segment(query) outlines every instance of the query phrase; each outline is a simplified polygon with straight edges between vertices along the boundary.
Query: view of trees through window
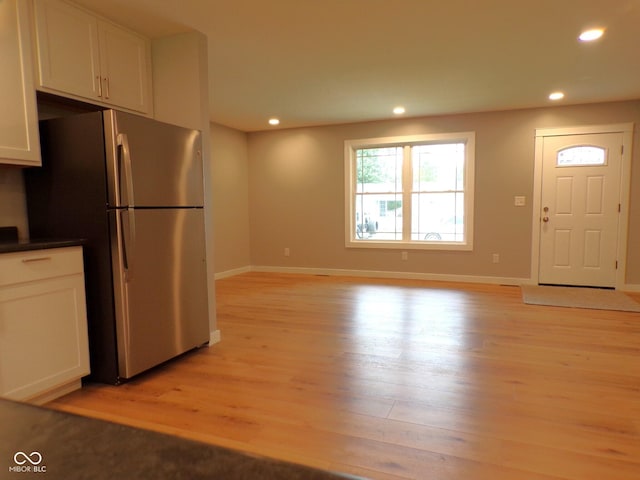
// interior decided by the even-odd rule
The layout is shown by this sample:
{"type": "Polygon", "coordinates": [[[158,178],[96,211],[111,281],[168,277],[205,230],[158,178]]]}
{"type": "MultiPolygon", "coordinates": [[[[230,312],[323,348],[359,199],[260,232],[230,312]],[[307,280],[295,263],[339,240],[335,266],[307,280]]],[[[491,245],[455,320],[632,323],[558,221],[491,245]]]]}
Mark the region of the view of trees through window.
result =
{"type": "Polygon", "coordinates": [[[417,145],[374,148],[360,148],[355,150],[356,166],[355,210],[356,240],[439,242],[464,242],[465,196],[465,143],[450,143],[432,143],[417,145]]]}
{"type": "Polygon", "coordinates": [[[356,167],[357,177],[356,200],[356,231],[358,239],[368,239],[374,236],[388,240],[402,240],[402,208],[403,200],[402,183],[403,151],[402,147],[383,148],[359,149],[356,154],[357,162],[356,167]]]}

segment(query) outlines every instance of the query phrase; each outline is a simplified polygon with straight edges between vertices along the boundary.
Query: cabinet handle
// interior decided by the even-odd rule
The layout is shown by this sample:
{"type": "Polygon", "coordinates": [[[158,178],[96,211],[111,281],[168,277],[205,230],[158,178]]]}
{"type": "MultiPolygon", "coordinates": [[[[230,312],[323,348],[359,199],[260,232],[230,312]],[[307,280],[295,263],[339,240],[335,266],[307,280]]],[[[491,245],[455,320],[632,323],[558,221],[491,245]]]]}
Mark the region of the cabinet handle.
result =
{"type": "Polygon", "coordinates": [[[102,97],[102,80],[100,76],[96,76],[96,77],[98,84],[98,97],[102,97]]]}
{"type": "Polygon", "coordinates": [[[110,95],[109,80],[109,78],[108,77],[104,77],[105,85],[105,99],[109,99],[110,95]]]}
{"type": "Polygon", "coordinates": [[[52,259],[51,257],[35,257],[31,258],[28,258],[22,259],[23,264],[24,263],[28,263],[44,261],[48,261],[52,259]]]}

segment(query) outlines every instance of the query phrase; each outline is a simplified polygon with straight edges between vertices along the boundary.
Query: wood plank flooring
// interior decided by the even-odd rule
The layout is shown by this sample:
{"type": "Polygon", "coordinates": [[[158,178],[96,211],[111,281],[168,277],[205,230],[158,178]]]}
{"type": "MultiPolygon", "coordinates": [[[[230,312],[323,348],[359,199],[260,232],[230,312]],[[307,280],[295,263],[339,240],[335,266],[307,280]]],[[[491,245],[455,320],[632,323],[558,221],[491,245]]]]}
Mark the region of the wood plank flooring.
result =
{"type": "Polygon", "coordinates": [[[523,305],[518,287],[507,286],[259,273],[247,273],[216,282],[221,343],[182,357],[120,386],[90,385],[48,405],[53,408],[160,431],[308,465],[377,479],[482,480],[637,480],[640,476],[640,314],[634,313],[523,305]]]}

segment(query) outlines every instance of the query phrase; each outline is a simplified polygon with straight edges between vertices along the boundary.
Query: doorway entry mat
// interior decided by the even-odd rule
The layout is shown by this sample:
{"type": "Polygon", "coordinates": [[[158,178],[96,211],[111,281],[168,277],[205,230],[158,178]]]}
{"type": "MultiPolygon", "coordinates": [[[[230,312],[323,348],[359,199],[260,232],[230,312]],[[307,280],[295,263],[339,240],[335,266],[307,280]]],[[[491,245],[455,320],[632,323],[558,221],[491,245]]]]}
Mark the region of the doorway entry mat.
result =
{"type": "Polygon", "coordinates": [[[556,286],[534,285],[521,285],[522,297],[525,304],[567,307],[635,312],[640,312],[640,304],[633,299],[622,292],[614,290],[597,288],[556,286]]]}

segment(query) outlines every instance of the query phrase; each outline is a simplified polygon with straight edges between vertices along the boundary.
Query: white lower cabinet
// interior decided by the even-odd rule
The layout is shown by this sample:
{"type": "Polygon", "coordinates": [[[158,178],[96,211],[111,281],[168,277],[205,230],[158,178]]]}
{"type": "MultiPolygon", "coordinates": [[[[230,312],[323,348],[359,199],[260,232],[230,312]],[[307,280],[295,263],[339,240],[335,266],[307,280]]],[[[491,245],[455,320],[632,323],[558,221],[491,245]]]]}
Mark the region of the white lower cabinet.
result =
{"type": "Polygon", "coordinates": [[[11,399],[29,401],[33,403],[43,403],[81,387],[81,377],[89,374],[89,358],[82,249],[78,246],[52,249],[0,254],[0,396],[11,399]]]}

